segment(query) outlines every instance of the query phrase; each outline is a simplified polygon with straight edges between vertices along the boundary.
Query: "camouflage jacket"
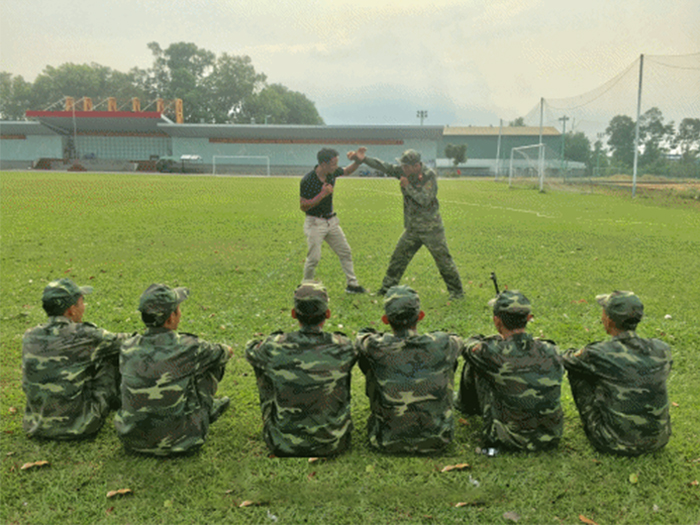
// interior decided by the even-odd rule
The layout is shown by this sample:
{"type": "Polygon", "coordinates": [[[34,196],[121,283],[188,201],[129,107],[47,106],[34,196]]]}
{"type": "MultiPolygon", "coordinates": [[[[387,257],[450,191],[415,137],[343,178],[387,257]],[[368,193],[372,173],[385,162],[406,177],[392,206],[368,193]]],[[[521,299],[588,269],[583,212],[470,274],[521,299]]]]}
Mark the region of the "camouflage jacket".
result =
{"type": "Polygon", "coordinates": [[[115,417],[115,424],[118,435],[127,449],[158,455],[184,452],[199,447],[204,443],[209,427],[213,392],[203,389],[200,382],[215,382],[221,378],[229,353],[225,345],[208,343],[191,334],[175,331],[162,327],[150,327],[141,335],[136,335],[123,342],[120,359],[122,406],[115,417]]]}
{"type": "Polygon", "coordinates": [[[252,340],[247,343],[245,355],[255,371],[259,392],[265,442],[273,453],[279,456],[325,456],[340,453],[349,446],[353,425],[351,417],[351,371],[358,357],[350,340],[341,333],[329,333],[303,327],[300,331],[290,333],[276,332],[263,340],[252,340]]]}
{"type": "MultiPolygon", "coordinates": [[[[421,174],[409,177],[409,183],[405,188],[401,188],[404,205],[404,229],[424,232],[443,228],[437,196],[438,189],[437,178],[435,171],[423,165],[421,174]]],[[[405,175],[400,165],[390,164],[371,157],[365,157],[364,163],[370,167],[398,179],[405,175]]]]}
{"type": "Polygon", "coordinates": [[[672,366],[671,350],[667,344],[657,339],[642,339],[633,331],[622,333],[608,341],[593,343],[579,350],[570,349],[563,356],[574,396],[587,434],[595,446],[603,451],[628,455],[636,455],[663,447],[670,440],[671,426],[666,382],[672,366]]]}
{"type": "Polygon", "coordinates": [[[549,448],[557,445],[562,435],[563,427],[563,413],[560,403],[561,387],[564,370],[562,361],[554,342],[533,338],[529,333],[517,333],[505,340],[499,335],[470,338],[466,343],[464,357],[475,370],[479,400],[484,420],[484,439],[487,444],[515,449],[532,451],[549,448]]]}
{"type": "Polygon", "coordinates": [[[366,393],[370,402],[371,413],[368,423],[369,442],[372,446],[385,452],[396,453],[429,453],[441,451],[451,442],[454,432],[453,409],[454,376],[458,358],[463,348],[463,342],[458,336],[442,332],[436,332],[420,335],[415,331],[408,330],[396,335],[389,333],[378,333],[372,329],[363,329],[358,335],[355,345],[359,353],[359,364],[366,377],[366,393]]]}
{"type": "Polygon", "coordinates": [[[69,439],[92,435],[100,429],[109,410],[108,393],[101,391],[101,386],[95,382],[96,369],[104,364],[111,364],[116,372],[120,344],[130,334],[113,334],[90,323],[76,323],[63,316],[49,317],[47,323],[28,330],[24,335],[22,345],[23,388],[27,398],[23,426],[28,435],[56,439],[69,439]]]}

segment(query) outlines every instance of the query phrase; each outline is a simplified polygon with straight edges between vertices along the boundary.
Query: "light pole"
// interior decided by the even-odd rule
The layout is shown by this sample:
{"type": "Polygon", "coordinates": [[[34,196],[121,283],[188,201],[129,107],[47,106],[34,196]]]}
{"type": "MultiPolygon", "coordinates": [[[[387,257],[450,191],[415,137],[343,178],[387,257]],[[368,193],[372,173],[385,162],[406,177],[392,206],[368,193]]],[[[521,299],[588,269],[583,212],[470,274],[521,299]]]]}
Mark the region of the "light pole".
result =
{"type": "Polygon", "coordinates": [[[420,119],[420,125],[423,125],[423,121],[428,117],[428,111],[426,110],[419,110],[418,109],[416,117],[420,119]]]}

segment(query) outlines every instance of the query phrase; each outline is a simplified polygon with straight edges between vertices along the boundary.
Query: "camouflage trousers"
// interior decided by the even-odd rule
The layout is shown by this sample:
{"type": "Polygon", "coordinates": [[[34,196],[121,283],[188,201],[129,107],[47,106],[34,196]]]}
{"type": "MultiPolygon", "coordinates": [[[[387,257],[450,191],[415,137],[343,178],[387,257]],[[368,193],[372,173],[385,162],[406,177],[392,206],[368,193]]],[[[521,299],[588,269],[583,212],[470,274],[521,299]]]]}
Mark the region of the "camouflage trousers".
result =
{"type": "Polygon", "coordinates": [[[479,399],[479,395],[477,389],[477,379],[473,367],[466,361],[462,371],[460,384],[455,406],[459,411],[466,415],[482,415],[482,411],[479,399]]]}
{"type": "Polygon", "coordinates": [[[435,262],[451,296],[463,296],[463,288],[459,274],[447,245],[444,228],[440,227],[427,231],[417,231],[406,229],[400,238],[391,257],[387,271],[382,283],[381,292],[386,292],[389,288],[398,284],[410,262],[420,248],[424,246],[429,250],[435,262]]]}
{"type": "Polygon", "coordinates": [[[117,359],[104,361],[96,367],[95,375],[92,381],[92,389],[95,398],[99,399],[102,406],[107,407],[107,411],[112,410],[118,410],[121,406],[121,375],[119,369],[118,356],[117,359]]]}
{"type": "MultiPolygon", "coordinates": [[[[587,377],[569,372],[568,377],[575,403],[580,415],[586,436],[594,447],[600,452],[624,456],[636,456],[656,450],[665,446],[668,441],[668,435],[661,436],[639,437],[634,445],[624,444],[611,432],[607,414],[603,414],[600,409],[596,407],[596,387],[587,377]]],[[[629,440],[632,432],[625,436],[629,440]]],[[[619,417],[625,417],[622,413],[619,417]]]]}

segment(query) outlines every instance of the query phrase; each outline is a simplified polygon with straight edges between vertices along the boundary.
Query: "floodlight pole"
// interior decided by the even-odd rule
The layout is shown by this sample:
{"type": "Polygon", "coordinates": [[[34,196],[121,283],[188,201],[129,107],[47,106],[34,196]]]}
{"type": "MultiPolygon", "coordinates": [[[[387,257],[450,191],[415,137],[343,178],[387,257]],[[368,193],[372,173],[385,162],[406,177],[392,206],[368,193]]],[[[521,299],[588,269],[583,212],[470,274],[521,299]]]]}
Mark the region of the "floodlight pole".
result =
{"type": "Polygon", "coordinates": [[[426,119],[428,116],[428,111],[426,110],[419,110],[418,109],[416,117],[420,119],[420,124],[422,127],[423,123],[424,119],[426,119]]]}
{"type": "Polygon", "coordinates": [[[636,185],[638,165],[639,142],[640,124],[641,101],[642,97],[642,90],[643,68],[644,55],[642,53],[640,56],[639,83],[638,92],[637,117],[635,131],[634,151],[633,174],[632,197],[635,197],[636,193],[636,185]]]}

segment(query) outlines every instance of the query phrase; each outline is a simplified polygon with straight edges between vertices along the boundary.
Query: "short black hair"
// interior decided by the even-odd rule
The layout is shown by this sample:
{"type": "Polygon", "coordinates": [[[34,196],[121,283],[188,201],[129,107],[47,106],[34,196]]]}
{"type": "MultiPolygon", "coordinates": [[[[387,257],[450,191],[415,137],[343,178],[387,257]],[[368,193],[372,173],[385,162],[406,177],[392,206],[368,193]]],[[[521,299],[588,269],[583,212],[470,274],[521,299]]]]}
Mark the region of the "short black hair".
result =
{"type": "Polygon", "coordinates": [[[142,320],[146,326],[153,327],[162,327],[169,317],[170,315],[165,316],[162,314],[154,314],[143,312],[141,312],[141,316],[142,320]]]}
{"type": "Polygon", "coordinates": [[[417,324],[420,315],[420,311],[409,311],[404,314],[397,317],[392,317],[386,316],[392,329],[398,330],[403,329],[407,329],[411,328],[417,324]]]}
{"type": "Polygon", "coordinates": [[[317,155],[317,159],[319,164],[331,162],[330,161],[334,158],[339,156],[339,153],[335,150],[331,148],[324,148],[319,151],[317,155]]]}
{"type": "Polygon", "coordinates": [[[309,316],[300,313],[300,312],[296,310],[297,319],[301,325],[311,327],[315,327],[321,324],[326,318],[326,312],[317,315],[309,316]]]}
{"type": "Polygon", "coordinates": [[[514,313],[502,312],[496,315],[496,317],[500,318],[505,328],[509,330],[513,330],[526,328],[528,320],[528,313],[514,313]]]}
{"type": "Polygon", "coordinates": [[[619,324],[615,323],[617,328],[624,331],[635,331],[637,326],[641,320],[637,318],[628,318],[619,324]]]}

